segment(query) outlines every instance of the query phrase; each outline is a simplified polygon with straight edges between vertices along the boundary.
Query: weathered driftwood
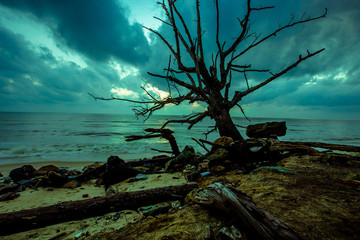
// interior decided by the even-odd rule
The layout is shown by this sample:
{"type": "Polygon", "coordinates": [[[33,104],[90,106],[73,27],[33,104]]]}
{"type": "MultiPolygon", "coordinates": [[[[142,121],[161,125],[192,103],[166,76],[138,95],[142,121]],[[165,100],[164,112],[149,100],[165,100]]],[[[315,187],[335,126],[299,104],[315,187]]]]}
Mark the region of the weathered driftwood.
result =
{"type": "Polygon", "coordinates": [[[276,143],[272,143],[269,149],[270,151],[275,152],[289,152],[289,154],[298,153],[304,154],[315,155],[319,153],[320,152],[308,146],[300,144],[294,144],[291,142],[274,142],[276,143]]]}
{"type": "Polygon", "coordinates": [[[179,149],[175,138],[173,135],[174,132],[172,130],[164,128],[159,129],[149,128],[147,129],[145,129],[145,131],[150,133],[150,134],[139,136],[141,135],[136,135],[126,136],[126,141],[134,141],[142,139],[151,138],[161,137],[169,141],[170,147],[171,145],[172,153],[176,156],[180,154],[180,150],[179,149]]]}
{"type": "Polygon", "coordinates": [[[287,130],[285,121],[281,122],[268,122],[260,124],[249,125],[246,129],[246,135],[251,138],[262,138],[275,137],[282,136],[286,135],[286,130],[287,130]]]}
{"type": "Polygon", "coordinates": [[[360,152],[360,148],[359,146],[343,145],[337,144],[333,144],[317,142],[298,142],[280,141],[283,143],[297,145],[302,145],[312,147],[324,148],[326,149],[343,151],[352,152],[360,152]]]}
{"type": "Polygon", "coordinates": [[[126,209],[136,209],[142,206],[150,205],[161,202],[183,199],[190,191],[197,187],[197,184],[182,184],[184,185],[170,186],[139,191],[129,192],[123,192],[101,197],[96,197],[89,199],[74,201],[63,202],[58,204],[49,206],[0,214],[0,235],[6,235],[31,229],[38,228],[66,221],[77,220],[95,216],[100,216],[110,212],[114,212],[126,209]]]}
{"type": "Polygon", "coordinates": [[[258,208],[251,198],[237,189],[230,187],[226,187],[219,183],[215,183],[196,193],[195,200],[202,205],[219,210],[233,217],[236,217],[238,224],[236,226],[246,233],[249,239],[262,239],[266,240],[270,239],[279,240],[290,240],[303,239],[291,227],[277,220],[268,213],[258,208]]]}

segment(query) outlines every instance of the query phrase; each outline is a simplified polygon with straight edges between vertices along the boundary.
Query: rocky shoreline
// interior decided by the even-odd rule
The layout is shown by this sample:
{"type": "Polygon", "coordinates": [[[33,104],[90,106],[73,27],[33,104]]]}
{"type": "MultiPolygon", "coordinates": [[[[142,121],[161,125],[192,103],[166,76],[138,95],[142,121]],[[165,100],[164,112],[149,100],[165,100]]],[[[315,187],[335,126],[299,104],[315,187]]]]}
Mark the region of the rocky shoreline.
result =
{"type": "MultiPolygon", "coordinates": [[[[252,239],[252,234],[231,214],[219,214],[204,205],[203,196],[198,192],[220,183],[223,189],[229,188],[241,201],[241,196],[235,194],[239,190],[246,193],[245,201],[249,201],[265,212],[295,231],[297,239],[358,239],[360,235],[360,217],[356,214],[360,209],[360,162],[358,152],[342,153],[327,150],[321,151],[305,145],[279,141],[275,138],[261,139],[249,139],[240,143],[234,142],[231,138],[223,137],[210,144],[212,148],[206,155],[198,155],[190,145],[175,157],[162,156],[130,162],[126,162],[115,156],[111,156],[106,163],[89,164],[81,170],[76,170],[48,165],[36,169],[29,165],[13,169],[8,176],[1,177],[1,198],[6,197],[0,206],[0,222],[10,216],[15,216],[25,209],[32,209],[59,204],[70,201],[69,206],[84,202],[96,203],[100,199],[108,200],[116,195],[124,198],[121,194],[131,192],[134,197],[139,204],[128,209],[117,208],[116,204],[106,213],[75,218],[83,220],[59,222],[50,226],[32,227],[20,232],[21,226],[5,233],[0,239],[252,239]],[[164,187],[172,186],[173,191],[178,187],[190,183],[195,184],[196,190],[177,194],[171,193],[155,199],[164,187]],[[151,204],[147,204],[147,195],[154,189],[151,204]]],[[[255,221],[264,221],[255,216],[255,221]]],[[[34,217],[32,224],[37,224],[34,217]]]]}

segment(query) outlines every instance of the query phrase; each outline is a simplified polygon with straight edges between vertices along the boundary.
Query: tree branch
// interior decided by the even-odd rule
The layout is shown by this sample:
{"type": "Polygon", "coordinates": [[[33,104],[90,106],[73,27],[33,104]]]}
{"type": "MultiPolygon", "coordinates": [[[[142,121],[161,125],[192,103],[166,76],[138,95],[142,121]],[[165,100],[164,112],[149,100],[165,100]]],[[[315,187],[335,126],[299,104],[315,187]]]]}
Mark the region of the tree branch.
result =
{"type": "Polygon", "coordinates": [[[231,102],[231,105],[232,107],[236,105],[242,98],[243,97],[247,95],[264,86],[274,80],[278,78],[286,73],[290,70],[294,68],[299,64],[307,59],[312,57],[320,53],[326,49],[324,48],[322,49],[317,51],[313,53],[310,53],[309,50],[307,54],[304,58],[300,55],[297,61],[283,70],[278,73],[274,74],[269,78],[261,83],[242,92],[235,92],[235,94],[231,102]]]}
{"type": "Polygon", "coordinates": [[[209,116],[209,112],[207,111],[206,111],[202,113],[197,113],[188,115],[186,119],[178,120],[169,120],[163,124],[162,128],[166,127],[169,123],[180,123],[185,124],[183,123],[188,123],[189,125],[188,129],[190,129],[197,123],[201,121],[206,117],[209,116]]]}

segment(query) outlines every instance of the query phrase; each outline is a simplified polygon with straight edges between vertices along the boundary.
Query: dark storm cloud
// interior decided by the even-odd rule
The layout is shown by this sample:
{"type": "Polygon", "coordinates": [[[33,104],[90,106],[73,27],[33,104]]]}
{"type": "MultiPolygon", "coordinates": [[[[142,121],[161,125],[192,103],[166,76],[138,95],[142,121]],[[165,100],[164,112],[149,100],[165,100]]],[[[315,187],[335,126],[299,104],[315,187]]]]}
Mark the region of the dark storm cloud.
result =
{"type": "Polygon", "coordinates": [[[54,1],[40,0],[36,1],[26,0],[20,0],[16,1],[8,0],[1,0],[0,3],[11,8],[20,10],[25,13],[35,15],[42,23],[47,25],[53,30],[55,38],[61,43],[65,43],[67,47],[80,52],[94,60],[101,61],[115,57],[125,62],[136,65],[146,62],[149,56],[150,48],[140,25],[136,23],[132,25],[128,22],[127,10],[114,0],[89,0],[85,1],[77,0],[68,0],[54,1]]]}
{"type": "Polygon", "coordinates": [[[86,93],[95,91],[100,94],[108,93],[110,83],[116,81],[118,77],[115,71],[106,65],[94,63],[86,68],[82,68],[76,64],[72,62],[56,59],[53,55],[50,49],[43,46],[37,47],[28,42],[20,35],[15,34],[0,26],[0,100],[3,110],[13,106],[24,104],[31,106],[35,104],[47,104],[62,103],[81,104],[88,101],[90,98],[86,93]]]}

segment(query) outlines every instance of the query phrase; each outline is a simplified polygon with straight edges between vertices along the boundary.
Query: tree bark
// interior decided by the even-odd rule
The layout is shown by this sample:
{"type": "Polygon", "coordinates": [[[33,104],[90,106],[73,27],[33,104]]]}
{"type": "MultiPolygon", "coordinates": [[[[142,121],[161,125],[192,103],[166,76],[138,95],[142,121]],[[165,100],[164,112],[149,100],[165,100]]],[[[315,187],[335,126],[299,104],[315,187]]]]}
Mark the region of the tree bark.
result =
{"type": "Polygon", "coordinates": [[[236,140],[242,140],[243,138],[233,122],[229,112],[229,109],[225,108],[220,108],[213,112],[213,117],[216,122],[216,126],[219,132],[220,136],[225,136],[233,138],[234,142],[236,140]]]}
{"type": "Polygon", "coordinates": [[[197,187],[197,184],[185,184],[181,185],[164,187],[132,192],[123,192],[112,195],[101,197],[96,197],[89,199],[74,201],[63,202],[58,204],[44,207],[0,214],[0,235],[6,235],[42,227],[67,221],[78,220],[90,217],[100,216],[110,212],[114,212],[126,209],[136,209],[142,206],[152,205],[156,203],[184,199],[187,194],[195,188],[197,187]]]}
{"type": "Polygon", "coordinates": [[[237,221],[237,227],[242,231],[244,231],[249,239],[280,240],[301,240],[303,238],[297,234],[295,230],[286,224],[279,221],[268,213],[257,207],[255,202],[253,202],[251,198],[244,193],[232,187],[226,187],[219,183],[215,183],[196,193],[195,200],[203,206],[214,208],[232,217],[235,217],[237,221]]]}

